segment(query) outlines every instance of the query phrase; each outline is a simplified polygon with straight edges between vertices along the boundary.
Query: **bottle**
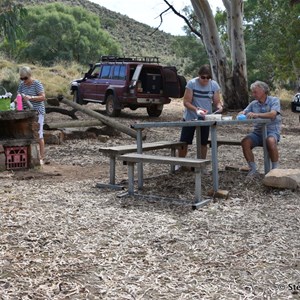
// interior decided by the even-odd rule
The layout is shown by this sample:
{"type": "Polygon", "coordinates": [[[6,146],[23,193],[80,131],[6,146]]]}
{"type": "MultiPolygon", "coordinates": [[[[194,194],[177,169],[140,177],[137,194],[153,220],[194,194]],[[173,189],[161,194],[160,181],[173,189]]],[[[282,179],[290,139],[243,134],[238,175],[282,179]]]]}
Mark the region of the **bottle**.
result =
{"type": "Polygon", "coordinates": [[[19,111],[23,110],[22,96],[19,94],[18,93],[16,98],[17,102],[17,110],[19,111]]]}
{"type": "Polygon", "coordinates": [[[241,114],[237,116],[237,120],[246,120],[247,119],[246,115],[242,114],[241,114]]]}

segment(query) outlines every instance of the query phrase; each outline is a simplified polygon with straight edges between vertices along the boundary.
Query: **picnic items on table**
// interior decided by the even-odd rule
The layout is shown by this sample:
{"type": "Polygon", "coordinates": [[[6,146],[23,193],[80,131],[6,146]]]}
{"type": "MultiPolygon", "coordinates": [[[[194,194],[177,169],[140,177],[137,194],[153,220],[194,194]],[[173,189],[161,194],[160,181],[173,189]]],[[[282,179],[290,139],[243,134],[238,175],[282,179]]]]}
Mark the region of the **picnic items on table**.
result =
{"type": "Polygon", "coordinates": [[[4,93],[5,94],[0,94],[0,111],[7,111],[11,110],[11,101],[12,93],[6,91],[6,89],[4,87],[0,86],[0,87],[4,93]]]}
{"type": "Polygon", "coordinates": [[[205,119],[205,115],[206,115],[208,111],[200,107],[197,107],[197,113],[196,111],[198,118],[198,120],[203,120],[205,119]]]}
{"type": "Polygon", "coordinates": [[[243,114],[239,114],[241,115],[238,115],[236,119],[239,120],[246,120],[247,118],[247,116],[243,114]]]}
{"type": "Polygon", "coordinates": [[[220,114],[207,114],[204,119],[207,121],[214,121],[218,120],[219,122],[222,118],[222,115],[220,114]]]}
{"type": "Polygon", "coordinates": [[[17,109],[18,111],[23,110],[23,108],[22,95],[20,94],[18,94],[16,98],[17,105],[17,109]]]}
{"type": "Polygon", "coordinates": [[[197,115],[199,116],[207,114],[208,111],[200,107],[197,107],[197,115]]]}

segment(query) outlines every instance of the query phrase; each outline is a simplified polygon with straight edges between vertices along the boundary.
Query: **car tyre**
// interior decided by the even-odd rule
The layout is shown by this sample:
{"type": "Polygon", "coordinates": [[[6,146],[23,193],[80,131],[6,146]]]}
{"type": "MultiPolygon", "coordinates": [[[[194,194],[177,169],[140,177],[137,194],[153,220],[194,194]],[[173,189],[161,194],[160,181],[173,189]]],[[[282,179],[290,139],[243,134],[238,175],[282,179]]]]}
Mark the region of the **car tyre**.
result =
{"type": "Polygon", "coordinates": [[[159,117],[161,115],[162,111],[162,109],[159,109],[157,105],[152,105],[148,107],[147,108],[147,112],[150,118],[151,117],[159,117]]]}
{"type": "Polygon", "coordinates": [[[73,102],[74,102],[81,105],[86,103],[80,96],[80,92],[78,90],[74,90],[73,95],[73,102]]]}
{"type": "Polygon", "coordinates": [[[112,117],[116,117],[120,116],[121,111],[120,109],[116,109],[115,100],[115,99],[114,95],[111,94],[107,96],[106,103],[106,112],[108,116],[112,117]]]}

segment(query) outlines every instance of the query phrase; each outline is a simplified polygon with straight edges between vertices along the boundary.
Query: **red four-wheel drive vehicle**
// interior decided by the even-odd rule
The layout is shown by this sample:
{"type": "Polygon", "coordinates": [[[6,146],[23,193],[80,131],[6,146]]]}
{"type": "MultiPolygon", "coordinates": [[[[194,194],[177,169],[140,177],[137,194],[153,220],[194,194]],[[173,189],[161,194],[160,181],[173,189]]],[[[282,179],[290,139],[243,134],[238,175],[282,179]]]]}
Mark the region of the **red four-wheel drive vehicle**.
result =
{"type": "Polygon", "coordinates": [[[170,103],[171,98],[179,98],[183,97],[186,81],[184,77],[177,74],[176,66],[161,66],[157,57],[130,57],[102,56],[100,62],[90,66],[89,72],[85,73],[83,78],[72,81],[70,89],[74,101],[80,104],[86,104],[89,102],[99,103],[105,105],[107,114],[112,117],[119,116],[122,109],[127,107],[133,110],[143,107],[147,109],[147,112],[150,117],[157,117],[161,115],[164,105],[170,103]]]}

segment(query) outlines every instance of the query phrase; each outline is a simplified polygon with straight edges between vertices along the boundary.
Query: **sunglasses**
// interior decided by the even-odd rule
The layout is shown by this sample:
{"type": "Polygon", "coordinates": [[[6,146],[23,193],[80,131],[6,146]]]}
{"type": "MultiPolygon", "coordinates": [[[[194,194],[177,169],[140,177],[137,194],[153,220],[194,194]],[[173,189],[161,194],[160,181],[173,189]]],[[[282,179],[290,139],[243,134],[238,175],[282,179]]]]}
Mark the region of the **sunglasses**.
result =
{"type": "Polygon", "coordinates": [[[20,77],[20,80],[27,80],[29,78],[27,77],[20,77]]]}
{"type": "Polygon", "coordinates": [[[210,76],[206,76],[202,75],[199,77],[204,80],[204,79],[208,79],[208,80],[212,78],[210,76]]]}

